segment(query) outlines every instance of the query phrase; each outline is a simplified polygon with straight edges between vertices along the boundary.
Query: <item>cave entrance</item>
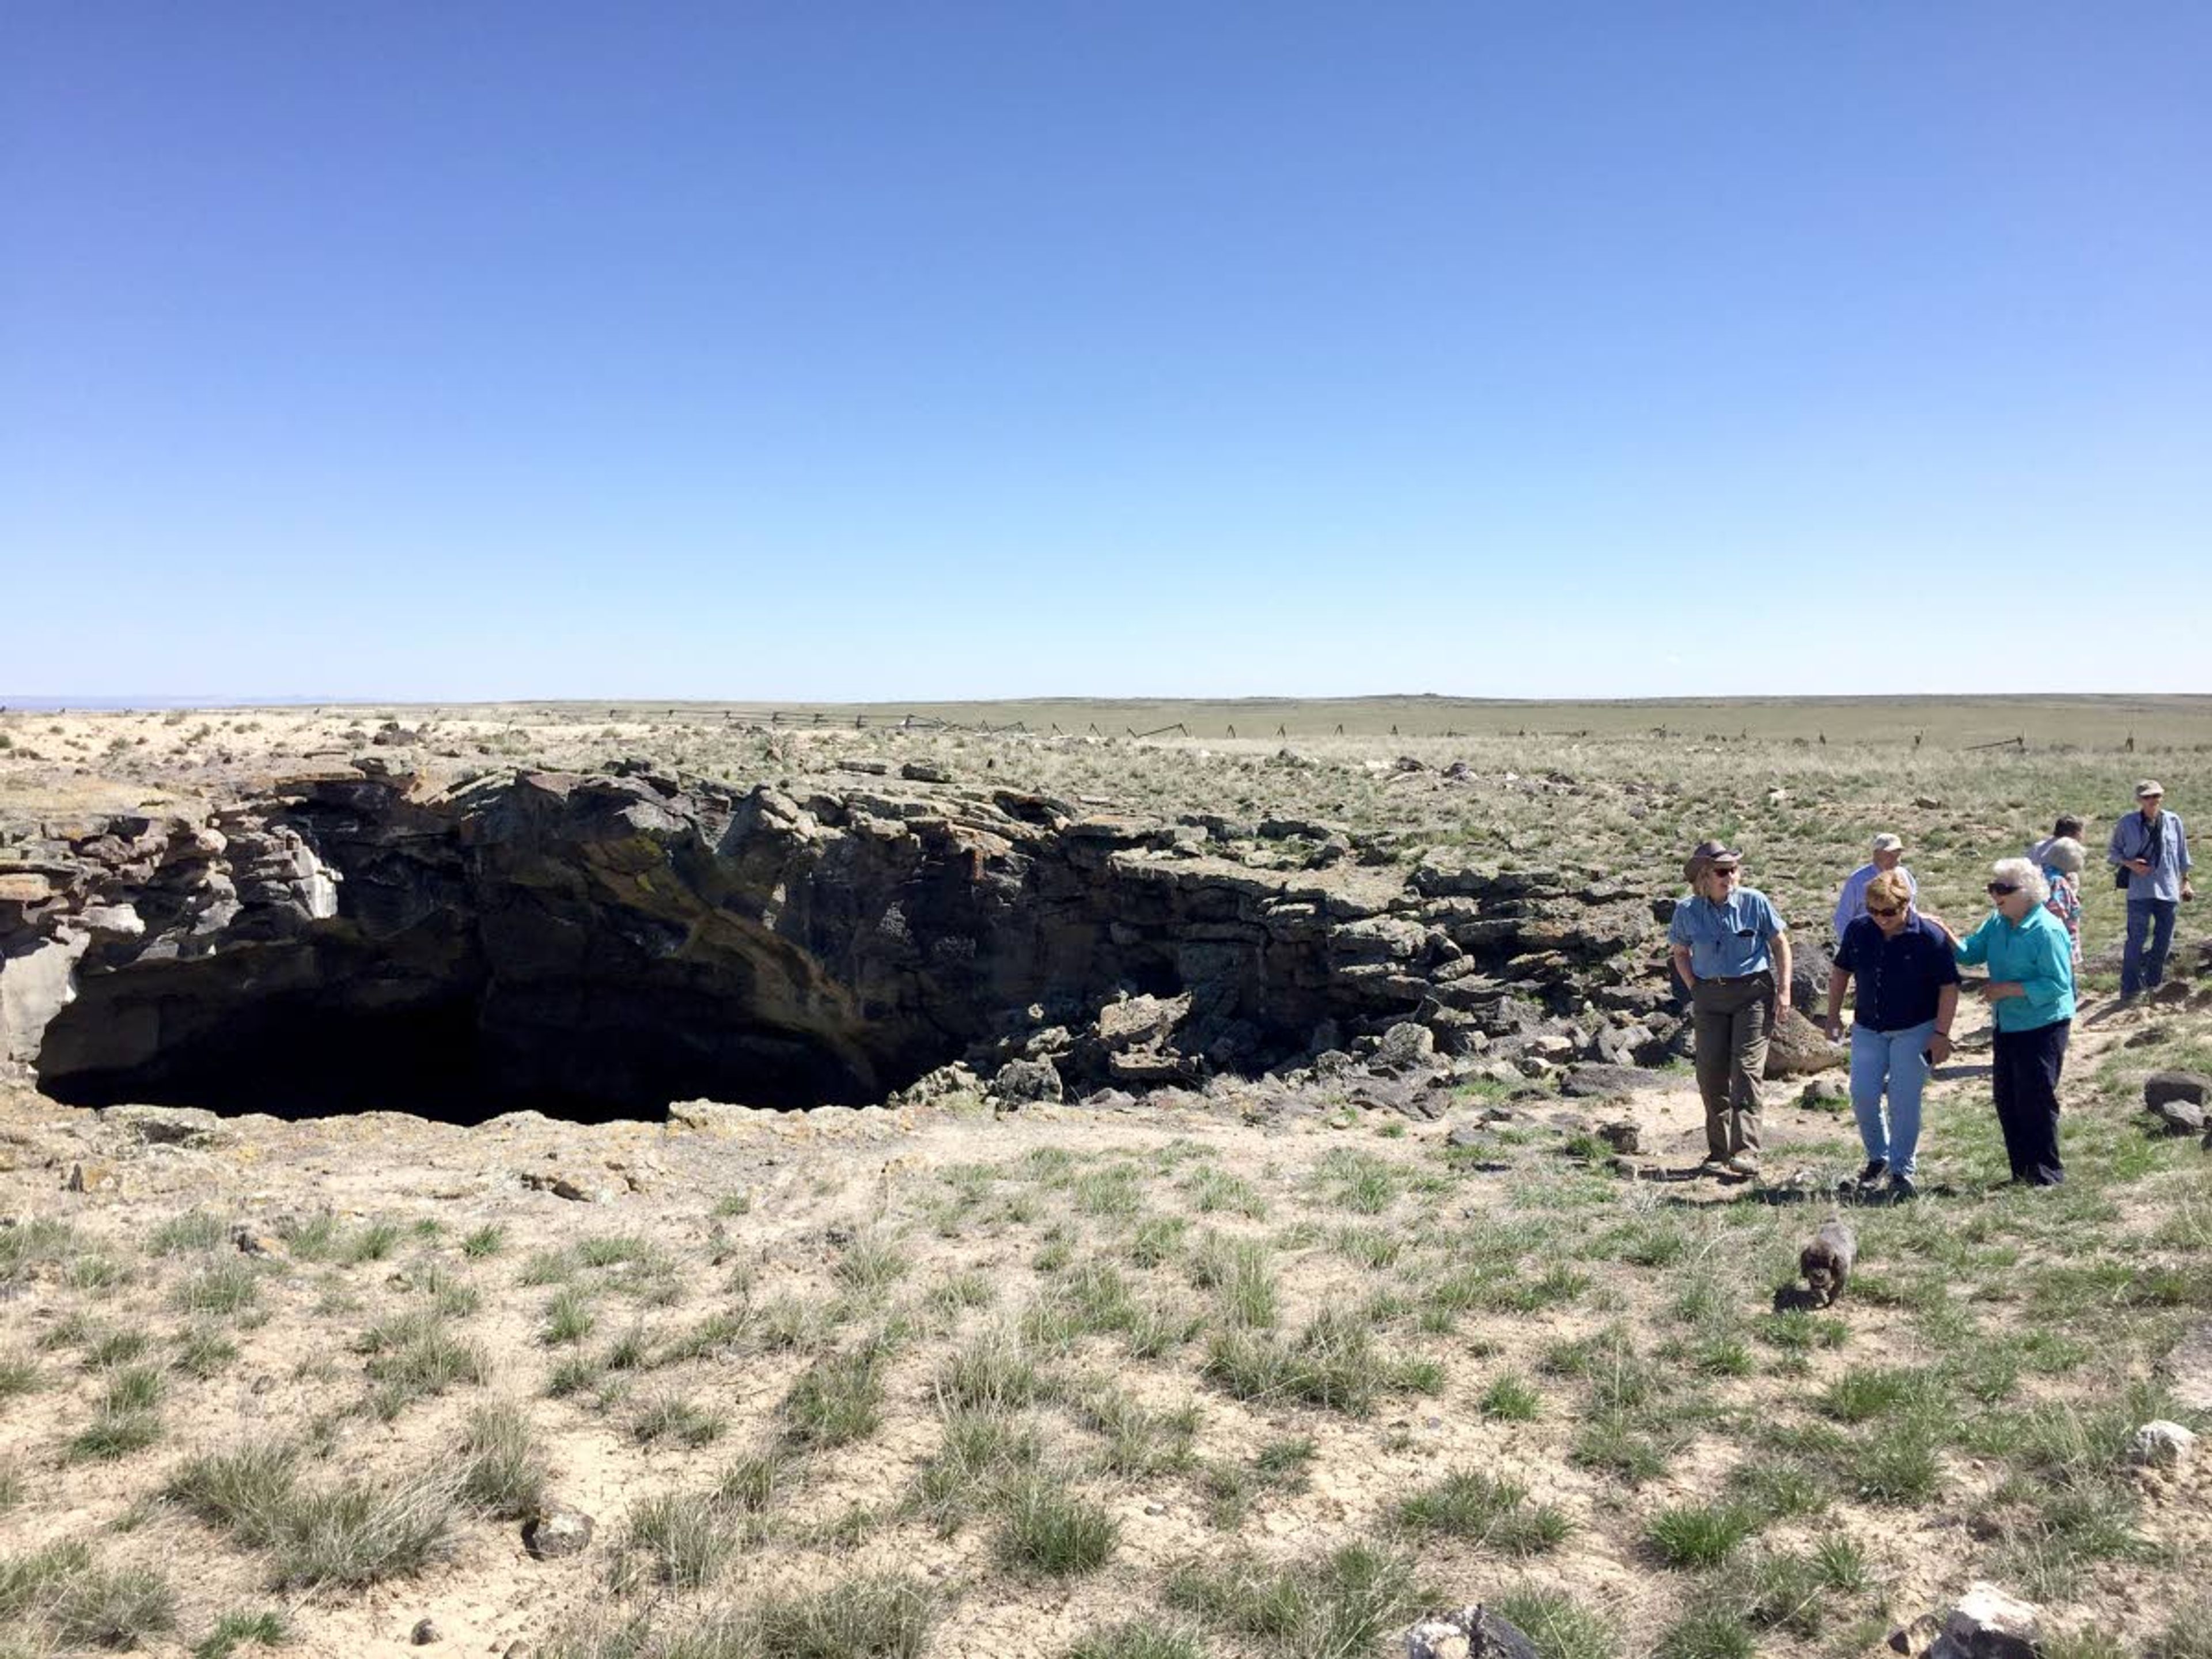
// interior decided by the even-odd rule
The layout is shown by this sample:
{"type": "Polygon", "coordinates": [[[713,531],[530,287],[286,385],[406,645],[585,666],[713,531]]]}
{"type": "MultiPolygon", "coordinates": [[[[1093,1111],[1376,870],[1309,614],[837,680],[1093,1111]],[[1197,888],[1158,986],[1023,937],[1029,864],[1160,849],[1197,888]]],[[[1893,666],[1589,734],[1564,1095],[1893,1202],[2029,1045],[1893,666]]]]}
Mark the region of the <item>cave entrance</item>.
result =
{"type": "Polygon", "coordinates": [[[669,1101],[702,1097],[777,1109],[874,1103],[941,1060],[924,1054],[890,1067],[836,1036],[768,1028],[743,1006],[682,986],[570,981],[401,988],[368,979],[289,990],[245,982],[219,959],[92,975],[46,1028],[37,1066],[41,1092],[72,1105],[167,1104],[301,1119],[388,1109],[466,1125],[520,1109],[581,1122],[660,1118],[669,1101]]]}

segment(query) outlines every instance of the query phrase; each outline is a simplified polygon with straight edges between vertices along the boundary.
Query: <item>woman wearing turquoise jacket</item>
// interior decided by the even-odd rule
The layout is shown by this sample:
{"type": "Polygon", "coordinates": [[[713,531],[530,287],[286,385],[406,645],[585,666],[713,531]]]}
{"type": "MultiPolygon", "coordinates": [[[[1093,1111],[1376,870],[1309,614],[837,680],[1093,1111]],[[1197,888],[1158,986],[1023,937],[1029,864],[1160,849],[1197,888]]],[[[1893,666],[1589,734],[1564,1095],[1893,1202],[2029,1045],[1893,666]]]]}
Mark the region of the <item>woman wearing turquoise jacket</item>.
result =
{"type": "Polygon", "coordinates": [[[2024,858],[1996,862],[1987,890],[1996,908],[1972,933],[1954,943],[1956,959],[1965,967],[1986,964],[1990,977],[1982,993],[1994,1010],[1993,1096],[2015,1183],[2057,1186],[2064,1179],[2058,1143],[2057,1087],[2075,1009],[2071,940],[2064,926],[2044,907],[2050,892],[2041,872],[2024,858]]]}

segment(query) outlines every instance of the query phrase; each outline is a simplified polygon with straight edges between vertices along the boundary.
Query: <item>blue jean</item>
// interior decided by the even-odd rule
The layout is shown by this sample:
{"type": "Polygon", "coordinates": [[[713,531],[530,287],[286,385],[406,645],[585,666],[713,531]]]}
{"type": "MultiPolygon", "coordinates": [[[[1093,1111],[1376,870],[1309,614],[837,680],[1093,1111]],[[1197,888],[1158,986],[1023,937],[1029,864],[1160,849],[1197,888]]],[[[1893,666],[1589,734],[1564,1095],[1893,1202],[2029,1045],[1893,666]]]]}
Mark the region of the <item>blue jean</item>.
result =
{"type": "Polygon", "coordinates": [[[2126,933],[2122,978],[2122,995],[2130,997],[2160,986],[2172,940],[2178,907],[2177,900],[2130,899],[2127,903],[2126,933]]]}
{"type": "Polygon", "coordinates": [[[1910,1178],[1915,1174],[1917,1143],[1922,1127],[1922,1095],[1931,1068],[1925,1054],[1935,1030],[1934,1019],[1887,1033],[1857,1024],[1853,1029],[1850,1051],[1850,1093],[1862,1140],[1869,1159],[1885,1161],[1893,1175],[1910,1178]],[[1889,1102],[1886,1127],[1882,1104],[1886,1090],[1889,1102]]]}

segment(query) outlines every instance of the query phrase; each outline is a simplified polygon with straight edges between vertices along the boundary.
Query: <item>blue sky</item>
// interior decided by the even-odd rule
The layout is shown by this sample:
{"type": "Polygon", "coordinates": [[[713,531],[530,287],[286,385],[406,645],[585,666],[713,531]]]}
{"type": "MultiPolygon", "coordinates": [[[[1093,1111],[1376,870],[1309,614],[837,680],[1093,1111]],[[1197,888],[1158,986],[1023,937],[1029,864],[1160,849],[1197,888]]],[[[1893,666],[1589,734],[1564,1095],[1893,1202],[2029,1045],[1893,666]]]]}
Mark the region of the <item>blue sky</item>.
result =
{"type": "Polygon", "coordinates": [[[2207,690],[2212,510],[2212,8],[2195,4],[1003,5],[84,4],[12,8],[0,86],[0,692],[807,699],[1415,692],[1552,696],[2027,690],[2207,690]]]}

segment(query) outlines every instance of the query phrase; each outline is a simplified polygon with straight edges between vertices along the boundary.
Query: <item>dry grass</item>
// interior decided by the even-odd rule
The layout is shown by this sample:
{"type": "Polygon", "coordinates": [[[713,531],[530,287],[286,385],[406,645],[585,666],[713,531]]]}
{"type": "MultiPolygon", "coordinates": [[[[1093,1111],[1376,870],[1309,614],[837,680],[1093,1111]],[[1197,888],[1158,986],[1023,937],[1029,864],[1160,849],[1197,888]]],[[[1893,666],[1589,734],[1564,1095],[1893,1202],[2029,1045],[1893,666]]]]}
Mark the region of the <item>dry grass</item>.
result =
{"type": "MultiPolygon", "coordinates": [[[[1554,1659],[1757,1654],[1826,1659],[1982,1576],[2043,1598],[2053,1628],[2108,1630],[2122,1651],[2194,1656],[2172,1566],[2212,1546],[2201,1504],[2128,1473],[2126,1439],[2150,1415],[2209,1424],[2166,1396],[2165,1355],[2212,1310],[2212,1166],[2192,1142],[2147,1136],[2130,1097],[2152,1066],[2212,1063],[2202,1016],[2130,1048],[2081,1052],[2068,1073],[2069,1186],[2055,1194],[1992,1189],[2003,1168],[1979,1078],[1940,1083],[1931,1097],[1920,1205],[1861,1215],[1862,1278],[1835,1310],[1776,1313],[1809,1209],[1611,1178],[1528,1129],[1475,1164],[1445,1152],[1443,1124],[1361,1114],[1278,1122],[1258,1090],[1128,1115],[1036,1110],[998,1123],[947,1107],[886,1123],[757,1123],[719,1137],[646,1126],[254,1129],[248,1151],[137,1157],[115,1191],[59,1200],[34,1157],[0,1174],[15,1226],[0,1229],[0,1468],[9,1489],[0,1608],[44,1642],[248,1643],[277,1601],[302,1652],[392,1638],[393,1607],[422,1607],[479,1651],[527,1633],[544,1654],[627,1659],[1027,1650],[1052,1606],[1048,1659],[1369,1656],[1413,1611],[1491,1592],[1554,1659]],[[588,1496],[602,1530],[581,1561],[516,1565],[516,1524],[544,1500],[588,1496]],[[637,1187],[597,1207],[521,1192],[515,1171],[620,1164],[637,1187]],[[228,1252],[234,1219],[284,1240],[282,1257],[250,1265],[228,1252]]],[[[553,731],[502,714],[446,717],[457,746],[582,760],[656,744],[696,769],[827,787],[842,757],[926,759],[960,777],[1160,811],[1305,817],[1346,824],[1402,866],[1428,854],[1589,866],[1669,892],[1679,847],[1705,832],[1744,840],[1785,912],[1812,922],[1873,827],[1899,829],[1933,902],[1966,915],[1986,862],[2151,768],[2184,808],[2212,783],[2197,749],[1968,754],[1893,726],[1707,744],[1757,712],[1648,714],[1692,736],[1297,738],[1243,735],[1251,711],[1227,711],[1241,737],[1133,746],[931,733],[727,731],[702,712],[553,731]]],[[[1775,1175],[1855,1164],[1847,1127],[1778,1109],[1775,1175]]],[[[7,1107],[28,1146],[69,1145],[59,1109],[30,1099],[7,1107]]],[[[1261,860],[1300,855],[1254,833],[1224,844],[1261,860]]],[[[2117,927],[2109,896],[2092,889],[2092,940],[2117,927]]]]}

